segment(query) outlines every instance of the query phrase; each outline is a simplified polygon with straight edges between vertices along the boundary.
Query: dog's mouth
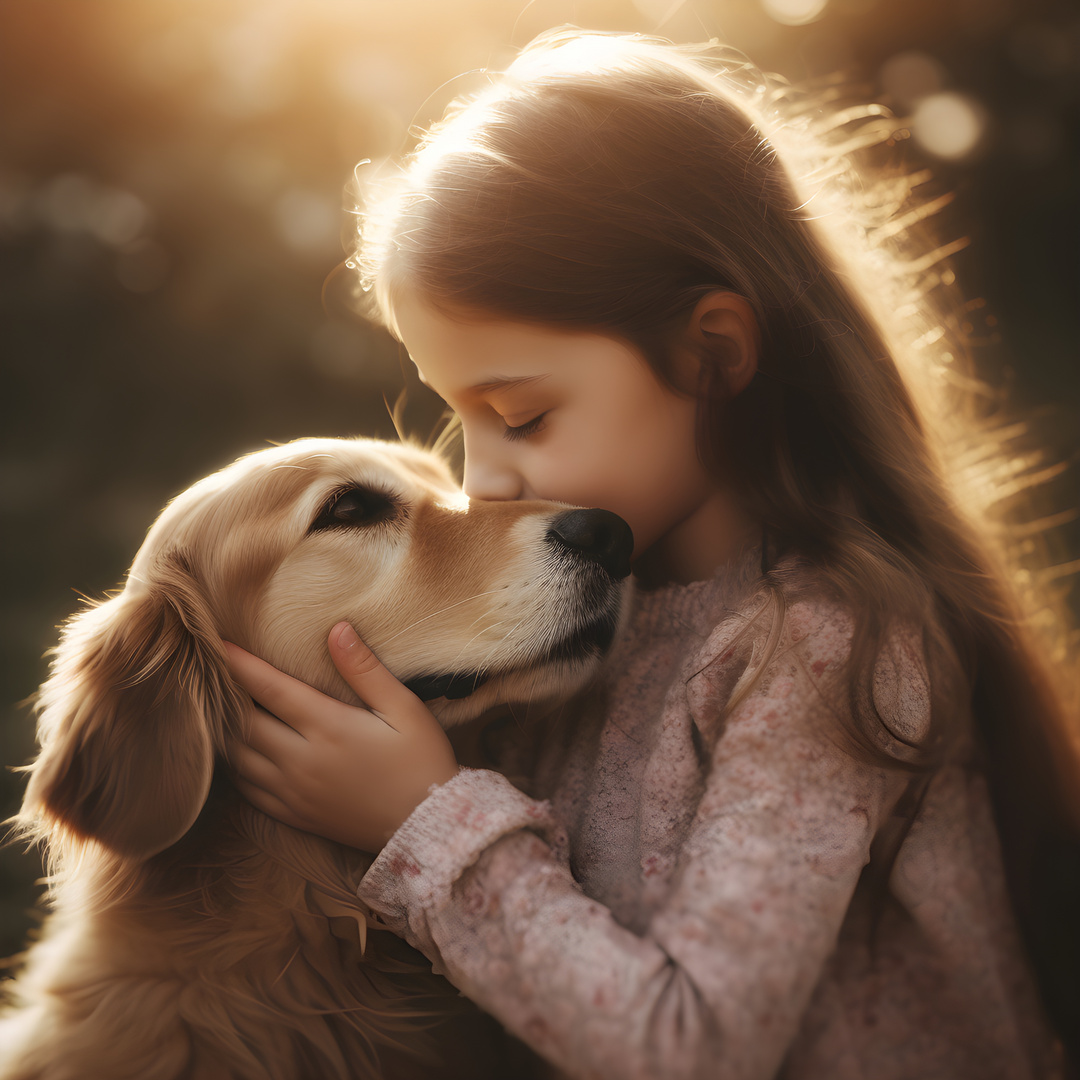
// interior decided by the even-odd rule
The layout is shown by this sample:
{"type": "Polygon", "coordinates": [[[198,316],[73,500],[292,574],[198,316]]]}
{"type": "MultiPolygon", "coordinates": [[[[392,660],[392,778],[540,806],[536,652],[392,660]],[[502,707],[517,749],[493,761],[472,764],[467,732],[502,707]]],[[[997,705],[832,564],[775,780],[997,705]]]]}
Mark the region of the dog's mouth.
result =
{"type": "MultiPolygon", "coordinates": [[[[586,623],[556,643],[537,659],[529,663],[529,667],[547,663],[569,662],[602,655],[611,645],[618,623],[617,612],[607,612],[586,623]]],[[[511,668],[503,670],[470,671],[418,676],[404,681],[404,685],[425,702],[440,698],[459,700],[468,697],[493,677],[507,674],[518,669],[511,668]]]]}

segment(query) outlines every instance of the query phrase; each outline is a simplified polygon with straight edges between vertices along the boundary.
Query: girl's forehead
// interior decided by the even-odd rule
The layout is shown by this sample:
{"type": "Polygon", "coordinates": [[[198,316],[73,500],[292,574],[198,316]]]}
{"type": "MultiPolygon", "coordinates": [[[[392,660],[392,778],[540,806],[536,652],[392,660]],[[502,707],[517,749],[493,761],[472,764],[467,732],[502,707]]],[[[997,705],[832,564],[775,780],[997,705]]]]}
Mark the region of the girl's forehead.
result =
{"type": "Polygon", "coordinates": [[[566,335],[567,331],[556,326],[516,319],[497,312],[489,312],[477,309],[456,308],[437,305],[421,294],[403,291],[395,300],[393,311],[395,324],[407,346],[409,337],[423,344],[441,342],[453,343],[462,342],[483,346],[509,340],[526,343],[532,340],[542,341],[566,335]]]}
{"type": "Polygon", "coordinates": [[[509,319],[501,315],[472,312],[464,313],[443,311],[416,295],[403,295],[395,305],[394,314],[399,334],[423,380],[434,387],[481,393],[512,384],[519,385],[543,378],[564,363],[576,335],[563,329],[509,319]]]}
{"type": "Polygon", "coordinates": [[[625,378],[627,365],[648,367],[646,360],[624,341],[604,332],[518,321],[499,314],[445,312],[419,297],[404,297],[395,310],[399,332],[423,382],[445,398],[460,400],[528,391],[531,387],[611,385],[625,378]]]}

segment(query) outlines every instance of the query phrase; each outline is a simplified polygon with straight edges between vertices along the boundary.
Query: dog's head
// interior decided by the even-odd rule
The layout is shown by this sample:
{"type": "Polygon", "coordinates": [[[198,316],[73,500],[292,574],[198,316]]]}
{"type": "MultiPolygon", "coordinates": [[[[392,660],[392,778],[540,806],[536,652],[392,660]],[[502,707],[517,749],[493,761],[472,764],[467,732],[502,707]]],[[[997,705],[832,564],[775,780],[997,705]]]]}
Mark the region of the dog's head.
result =
{"type": "Polygon", "coordinates": [[[34,815],[128,856],[145,858],[171,845],[190,828],[207,797],[216,756],[245,710],[243,695],[228,676],[222,642],[227,638],[335,697],[356,701],[328,658],[327,631],[347,618],[390,670],[417,692],[446,724],[474,717],[493,704],[568,697],[586,682],[615,631],[632,542],[627,525],[611,514],[538,502],[470,503],[440,460],[416,448],[363,440],[303,440],[248,456],[177,496],[150,530],[120,594],[75,616],[66,626],[38,702],[41,755],[33,765],[23,809],[24,821],[34,815]]]}

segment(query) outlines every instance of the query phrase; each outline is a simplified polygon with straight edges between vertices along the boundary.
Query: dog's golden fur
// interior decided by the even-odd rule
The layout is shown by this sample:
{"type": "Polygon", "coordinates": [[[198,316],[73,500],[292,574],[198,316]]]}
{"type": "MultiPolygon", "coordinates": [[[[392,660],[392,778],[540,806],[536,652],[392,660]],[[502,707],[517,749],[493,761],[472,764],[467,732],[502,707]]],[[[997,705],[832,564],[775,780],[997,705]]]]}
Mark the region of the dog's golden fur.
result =
{"type": "Polygon", "coordinates": [[[178,496],[151,529],[119,594],[74,616],[66,626],[38,702],[40,754],[32,766],[18,829],[48,846],[53,910],[10,987],[8,1012],[0,1022],[1,1080],[175,1080],[478,1076],[501,1067],[478,1047],[498,1042],[484,1022],[418,955],[389,933],[368,930],[354,891],[371,857],[280,825],[239,798],[222,768],[226,734],[237,733],[247,703],[227,672],[221,639],[230,639],[330,694],[356,701],[326,655],[325,634],[338,619],[349,618],[388,667],[403,679],[482,671],[488,680],[468,697],[430,703],[444,724],[467,720],[494,703],[566,697],[588,679],[599,649],[559,646],[601,608],[614,620],[619,591],[614,582],[552,556],[548,526],[563,508],[543,503],[469,504],[441,462],[418,449],[369,441],[304,440],[247,457],[178,496]],[[345,492],[373,500],[371,512],[335,501],[345,492]]]}

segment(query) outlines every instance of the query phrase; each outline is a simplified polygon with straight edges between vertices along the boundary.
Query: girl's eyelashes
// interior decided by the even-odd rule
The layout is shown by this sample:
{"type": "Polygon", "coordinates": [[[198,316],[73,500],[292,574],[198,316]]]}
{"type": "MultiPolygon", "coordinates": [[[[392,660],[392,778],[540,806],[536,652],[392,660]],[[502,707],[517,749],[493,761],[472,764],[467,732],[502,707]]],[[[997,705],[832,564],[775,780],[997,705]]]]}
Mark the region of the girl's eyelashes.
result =
{"type": "Polygon", "coordinates": [[[547,410],[518,426],[504,426],[503,437],[508,440],[513,441],[526,438],[542,430],[544,426],[544,419],[547,414],[547,410]]]}

